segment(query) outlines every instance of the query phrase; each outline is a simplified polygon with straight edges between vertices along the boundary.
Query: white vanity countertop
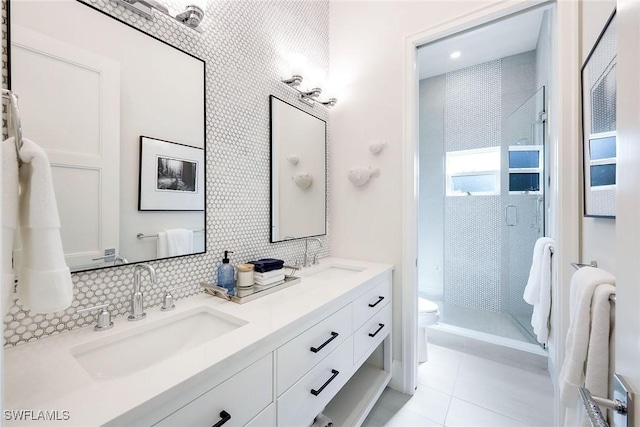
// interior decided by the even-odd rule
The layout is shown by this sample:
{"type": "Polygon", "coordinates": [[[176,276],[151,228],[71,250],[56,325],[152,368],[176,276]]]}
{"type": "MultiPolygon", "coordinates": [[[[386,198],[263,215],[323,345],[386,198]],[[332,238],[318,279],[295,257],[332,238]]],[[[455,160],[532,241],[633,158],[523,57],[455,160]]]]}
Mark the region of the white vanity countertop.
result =
{"type": "Polygon", "coordinates": [[[4,410],[68,411],[69,419],[57,422],[31,421],[5,421],[5,425],[34,425],[94,426],[105,424],[206,370],[208,374],[223,369],[242,356],[250,355],[260,349],[262,355],[274,350],[278,340],[288,334],[296,324],[323,313],[329,314],[346,304],[366,289],[358,287],[393,269],[391,265],[335,258],[324,258],[319,265],[300,271],[303,280],[299,283],[242,305],[204,294],[177,301],[175,310],[163,313],[158,306],[147,310],[147,319],[137,322],[128,322],[125,315],[116,318],[112,329],[98,333],[90,327],[42,339],[38,341],[5,350],[4,357],[4,410]],[[217,338],[132,374],[112,379],[97,380],[88,374],[73,357],[70,349],[98,340],[103,340],[161,321],[177,314],[195,310],[203,306],[248,322],[244,325],[217,338]],[[332,265],[362,268],[360,272],[341,279],[329,281],[303,276],[332,265]]]}

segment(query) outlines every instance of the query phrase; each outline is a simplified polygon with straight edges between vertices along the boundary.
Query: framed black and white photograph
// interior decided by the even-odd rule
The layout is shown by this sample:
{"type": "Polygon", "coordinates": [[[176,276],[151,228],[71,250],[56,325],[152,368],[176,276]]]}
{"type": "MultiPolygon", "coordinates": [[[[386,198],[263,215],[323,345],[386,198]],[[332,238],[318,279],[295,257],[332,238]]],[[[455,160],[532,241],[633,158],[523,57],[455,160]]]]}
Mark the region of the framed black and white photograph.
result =
{"type": "Polygon", "coordinates": [[[139,211],[204,211],[204,150],[200,148],[153,138],[140,136],[140,145],[139,211]]]}
{"type": "Polygon", "coordinates": [[[584,216],[589,217],[615,218],[616,198],[616,176],[617,154],[616,110],[617,90],[616,67],[616,24],[614,12],[605,26],[586,60],[582,70],[583,157],[584,195],[584,216]]]}

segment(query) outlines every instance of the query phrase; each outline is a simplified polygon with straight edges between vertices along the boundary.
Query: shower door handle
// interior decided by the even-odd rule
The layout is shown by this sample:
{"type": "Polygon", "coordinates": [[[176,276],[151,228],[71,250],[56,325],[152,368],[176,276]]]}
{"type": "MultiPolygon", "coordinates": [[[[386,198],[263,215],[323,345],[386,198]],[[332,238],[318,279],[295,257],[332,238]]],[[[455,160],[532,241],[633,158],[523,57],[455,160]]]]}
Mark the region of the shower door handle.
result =
{"type": "Polygon", "coordinates": [[[505,208],[505,219],[506,225],[511,227],[517,225],[519,220],[518,219],[518,207],[515,205],[506,205],[505,208]]]}

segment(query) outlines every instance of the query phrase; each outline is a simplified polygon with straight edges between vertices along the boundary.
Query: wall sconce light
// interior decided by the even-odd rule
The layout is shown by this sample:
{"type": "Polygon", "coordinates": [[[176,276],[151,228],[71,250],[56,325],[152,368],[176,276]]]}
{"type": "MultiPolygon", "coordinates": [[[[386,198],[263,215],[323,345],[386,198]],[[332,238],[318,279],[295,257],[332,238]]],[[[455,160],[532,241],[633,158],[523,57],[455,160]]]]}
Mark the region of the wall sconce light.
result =
{"type": "MultiPolygon", "coordinates": [[[[171,16],[167,7],[156,0],[112,0],[116,3],[152,21],[155,20],[154,10],[160,11],[168,16],[171,16]]],[[[201,31],[198,27],[204,16],[204,12],[206,4],[206,0],[191,0],[184,11],[176,15],[174,19],[195,30],[201,31]]]]}
{"type": "Polygon", "coordinates": [[[322,90],[319,86],[306,91],[299,88],[303,80],[302,76],[297,74],[293,74],[291,78],[280,80],[289,86],[298,92],[299,92],[298,99],[302,102],[313,107],[316,103],[328,107],[334,107],[337,103],[337,98],[330,98],[325,101],[322,101],[318,98],[322,92],[322,90]]]}

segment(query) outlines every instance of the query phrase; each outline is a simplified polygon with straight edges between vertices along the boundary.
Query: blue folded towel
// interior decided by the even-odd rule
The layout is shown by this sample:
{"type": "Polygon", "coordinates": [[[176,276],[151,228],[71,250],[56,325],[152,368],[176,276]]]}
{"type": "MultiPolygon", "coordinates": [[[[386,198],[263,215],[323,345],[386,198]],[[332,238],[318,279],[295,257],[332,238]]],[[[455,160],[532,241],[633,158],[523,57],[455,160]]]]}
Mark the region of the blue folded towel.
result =
{"type": "Polygon", "coordinates": [[[266,258],[255,261],[249,261],[249,263],[255,265],[254,269],[256,272],[263,273],[283,268],[284,265],[284,261],[279,259],[266,258]]]}

